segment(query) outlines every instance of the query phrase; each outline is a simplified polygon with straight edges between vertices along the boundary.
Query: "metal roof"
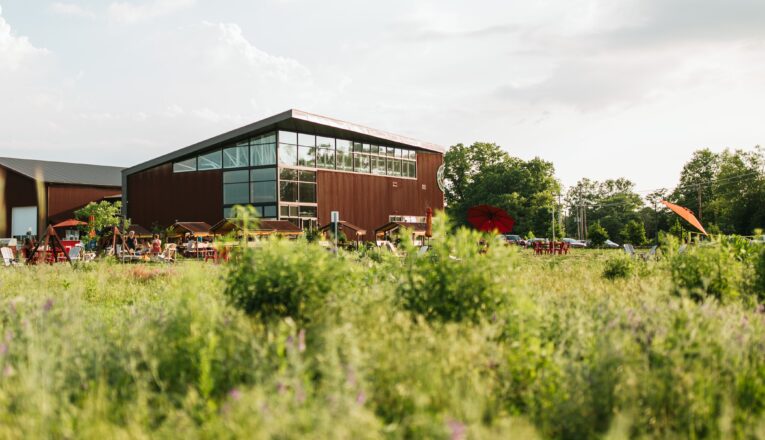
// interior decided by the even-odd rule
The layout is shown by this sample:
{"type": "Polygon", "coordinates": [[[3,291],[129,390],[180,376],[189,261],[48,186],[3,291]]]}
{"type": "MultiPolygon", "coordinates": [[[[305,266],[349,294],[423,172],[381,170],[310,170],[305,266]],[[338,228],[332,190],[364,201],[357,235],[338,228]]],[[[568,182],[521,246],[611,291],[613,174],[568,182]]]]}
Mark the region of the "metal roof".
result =
{"type": "Polygon", "coordinates": [[[24,159],[0,157],[0,165],[33,179],[39,181],[51,183],[121,187],[121,173],[124,168],[109,166],[95,165],[59,162],[24,159]]]}
{"type": "Polygon", "coordinates": [[[410,147],[422,150],[440,153],[445,151],[445,147],[435,144],[416,140],[411,138],[328,117],[310,113],[292,109],[181,149],[172,152],[124,170],[123,174],[127,176],[153,167],[191,155],[227,142],[238,140],[255,134],[272,130],[285,130],[296,131],[330,137],[347,138],[351,140],[383,143],[392,146],[410,147]]]}

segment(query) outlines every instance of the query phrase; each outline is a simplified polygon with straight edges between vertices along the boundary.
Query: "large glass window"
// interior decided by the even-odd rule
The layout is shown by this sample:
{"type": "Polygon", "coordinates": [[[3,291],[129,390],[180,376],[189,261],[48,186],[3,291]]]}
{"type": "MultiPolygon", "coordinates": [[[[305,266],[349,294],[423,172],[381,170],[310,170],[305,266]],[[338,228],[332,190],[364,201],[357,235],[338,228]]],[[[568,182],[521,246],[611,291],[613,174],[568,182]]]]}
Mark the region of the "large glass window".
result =
{"type": "Polygon", "coordinates": [[[297,133],[284,131],[279,131],[279,140],[278,138],[279,143],[283,143],[288,144],[297,145],[297,133]]]}
{"type": "Polygon", "coordinates": [[[298,136],[298,145],[303,146],[311,147],[315,147],[316,145],[316,137],[317,136],[300,133],[298,136]]]}
{"type": "Polygon", "coordinates": [[[300,146],[298,153],[298,165],[306,167],[316,167],[316,148],[312,147],[300,146]]]}
{"type": "Polygon", "coordinates": [[[290,181],[280,181],[280,200],[287,202],[298,202],[298,182],[290,181]]]}
{"type": "Polygon", "coordinates": [[[196,157],[178,162],[173,163],[173,172],[176,173],[196,171],[197,169],[197,158],[196,157]]]}
{"type": "Polygon", "coordinates": [[[299,185],[298,198],[299,202],[306,203],[316,203],[317,198],[316,195],[316,184],[312,183],[300,182],[299,185]]]}
{"type": "Polygon", "coordinates": [[[237,168],[249,166],[249,152],[248,141],[237,143],[237,146],[226,148],[223,151],[223,164],[224,168],[237,168]]]}
{"type": "Polygon", "coordinates": [[[231,204],[244,204],[249,203],[249,183],[237,183],[233,184],[224,184],[224,204],[230,205],[231,204]]]}
{"type": "Polygon", "coordinates": [[[366,173],[370,173],[370,156],[365,154],[361,154],[355,153],[354,156],[354,171],[366,173]]]}
{"type": "Polygon", "coordinates": [[[262,181],[260,182],[252,182],[250,190],[251,202],[254,203],[261,203],[276,202],[276,181],[262,181]]]}
{"type": "Polygon", "coordinates": [[[335,168],[335,153],[334,149],[324,148],[318,148],[316,155],[316,164],[318,168],[333,169],[335,168]]]}
{"type": "Polygon", "coordinates": [[[221,150],[217,150],[203,155],[198,156],[198,170],[202,171],[207,170],[214,170],[222,168],[222,154],[221,150]]]}
{"type": "Polygon", "coordinates": [[[387,174],[393,176],[401,176],[401,160],[394,158],[388,158],[387,165],[387,174]]]}
{"type": "Polygon", "coordinates": [[[239,170],[235,171],[224,172],[223,177],[223,184],[236,183],[245,183],[249,181],[249,174],[248,170],[239,170]]]}
{"type": "Polygon", "coordinates": [[[334,149],[335,147],[335,140],[332,138],[317,136],[316,139],[316,146],[322,148],[329,148],[334,149]]]}
{"type": "Polygon", "coordinates": [[[316,191],[316,172],[303,170],[282,169],[280,173],[280,200],[284,202],[316,203],[317,198],[316,191]]]}
{"type": "Polygon", "coordinates": [[[250,172],[250,181],[256,182],[263,181],[276,180],[276,168],[263,168],[259,169],[252,169],[250,172]]]}
{"type": "Polygon", "coordinates": [[[279,144],[279,162],[281,165],[294,166],[298,165],[298,155],[297,146],[293,145],[283,144],[279,144]]]}
{"type": "Polygon", "coordinates": [[[386,162],[386,157],[371,156],[371,171],[373,174],[384,175],[387,173],[386,162]]]}
{"type": "Polygon", "coordinates": [[[403,161],[402,162],[402,176],[405,177],[416,178],[416,161],[405,160],[403,161]]]}
{"type": "Polygon", "coordinates": [[[250,159],[251,166],[259,166],[276,165],[276,144],[259,144],[250,146],[251,161],[250,159]]]}

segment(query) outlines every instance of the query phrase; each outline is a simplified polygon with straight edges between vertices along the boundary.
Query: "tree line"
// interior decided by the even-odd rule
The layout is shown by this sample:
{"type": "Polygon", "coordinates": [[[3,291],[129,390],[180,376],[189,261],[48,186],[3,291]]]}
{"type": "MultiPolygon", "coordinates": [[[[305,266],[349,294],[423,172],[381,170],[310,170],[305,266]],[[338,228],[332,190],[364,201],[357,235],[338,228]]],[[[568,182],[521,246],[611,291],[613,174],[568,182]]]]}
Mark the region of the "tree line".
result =
{"type": "Polygon", "coordinates": [[[487,204],[502,208],[516,219],[515,233],[526,237],[551,236],[554,228],[557,237],[567,236],[601,242],[607,239],[641,245],[656,240],[660,232],[682,236],[693,228],[659,203],[662,199],[687,207],[699,218],[709,233],[752,235],[765,225],[765,150],[758,146],[750,150],[727,149],[719,153],[706,149],[695,151],[683,168],[677,185],[673,189],[661,188],[642,194],[637,192],[634,182],[625,177],[600,181],[583,178],[563,193],[552,163],[537,157],[529,160],[514,157],[493,143],[477,142],[470,145],[456,144],[445,153],[444,174],[447,211],[458,223],[466,224],[466,212],[472,206],[487,204]],[[553,223],[553,209],[557,215],[553,223]]]}

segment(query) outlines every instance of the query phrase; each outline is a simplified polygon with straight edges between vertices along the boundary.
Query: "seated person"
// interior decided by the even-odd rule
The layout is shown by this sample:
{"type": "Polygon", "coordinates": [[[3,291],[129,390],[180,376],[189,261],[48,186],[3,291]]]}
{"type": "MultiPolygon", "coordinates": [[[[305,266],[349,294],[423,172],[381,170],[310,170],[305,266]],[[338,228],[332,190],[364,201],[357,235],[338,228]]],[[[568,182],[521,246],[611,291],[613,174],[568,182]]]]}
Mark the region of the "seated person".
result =
{"type": "Polygon", "coordinates": [[[138,244],[138,241],[135,235],[135,231],[130,230],[127,237],[125,240],[125,243],[128,251],[130,254],[134,254],[136,252],[138,244]]]}
{"type": "Polygon", "coordinates": [[[150,252],[154,255],[158,255],[161,254],[162,250],[162,243],[160,239],[158,234],[154,234],[151,243],[151,248],[150,252]]]}

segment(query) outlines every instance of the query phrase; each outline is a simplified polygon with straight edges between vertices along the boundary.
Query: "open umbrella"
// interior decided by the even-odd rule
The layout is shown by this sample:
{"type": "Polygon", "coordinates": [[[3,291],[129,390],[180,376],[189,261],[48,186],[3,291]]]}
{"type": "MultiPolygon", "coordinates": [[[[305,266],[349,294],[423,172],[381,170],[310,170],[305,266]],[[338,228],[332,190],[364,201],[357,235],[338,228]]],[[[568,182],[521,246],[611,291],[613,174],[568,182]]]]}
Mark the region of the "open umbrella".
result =
{"type": "Polygon", "coordinates": [[[709,235],[707,233],[699,221],[692,212],[688,209],[684,207],[677,205],[671,203],[665,200],[660,201],[671,210],[687,221],[697,229],[705,235],[709,235]]]}
{"type": "Polygon", "coordinates": [[[467,210],[467,221],[477,229],[482,231],[489,232],[496,231],[503,234],[511,232],[516,221],[504,211],[502,209],[488,205],[478,205],[467,210]]]}
{"type": "Polygon", "coordinates": [[[54,229],[63,228],[72,228],[80,226],[87,226],[87,223],[73,219],[69,219],[71,220],[66,220],[54,225],[53,226],[54,229]]]}

